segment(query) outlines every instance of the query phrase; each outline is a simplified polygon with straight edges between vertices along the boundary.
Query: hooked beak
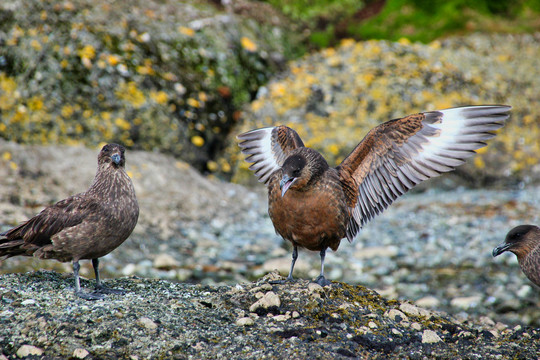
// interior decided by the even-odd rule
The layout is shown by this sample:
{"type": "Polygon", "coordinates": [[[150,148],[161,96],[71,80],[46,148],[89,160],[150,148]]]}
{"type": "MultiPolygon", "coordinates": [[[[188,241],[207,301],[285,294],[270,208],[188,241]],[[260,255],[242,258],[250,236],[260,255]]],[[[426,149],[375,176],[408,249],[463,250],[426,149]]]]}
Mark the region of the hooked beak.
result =
{"type": "Polygon", "coordinates": [[[512,245],[513,244],[503,243],[494,248],[492,253],[493,257],[495,257],[499,255],[508,250],[512,245]]]}
{"type": "Polygon", "coordinates": [[[284,174],[281,181],[280,182],[281,196],[283,197],[292,184],[298,179],[294,177],[289,177],[288,175],[284,174]]]}
{"type": "Polygon", "coordinates": [[[121,155],[116,153],[111,156],[112,161],[117,165],[119,165],[121,161],[121,155]]]}

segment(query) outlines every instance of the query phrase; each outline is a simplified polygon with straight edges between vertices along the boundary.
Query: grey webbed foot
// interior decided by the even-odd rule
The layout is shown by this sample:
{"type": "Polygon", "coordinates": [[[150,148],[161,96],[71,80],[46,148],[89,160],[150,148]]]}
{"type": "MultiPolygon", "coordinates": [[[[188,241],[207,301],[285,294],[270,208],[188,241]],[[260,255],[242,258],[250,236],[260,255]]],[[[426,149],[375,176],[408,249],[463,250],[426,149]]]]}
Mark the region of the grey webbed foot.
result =
{"type": "Polygon", "coordinates": [[[91,301],[100,300],[104,299],[104,295],[96,292],[88,293],[81,291],[77,291],[76,290],[75,295],[85,300],[91,301]]]}
{"type": "Polygon", "coordinates": [[[288,277],[282,280],[273,280],[269,281],[269,283],[274,285],[275,284],[279,284],[294,283],[296,281],[292,276],[288,276],[288,277]]]}
{"type": "Polygon", "coordinates": [[[127,292],[122,289],[119,289],[109,288],[105,286],[100,284],[101,285],[96,286],[95,291],[92,293],[99,294],[108,294],[125,295],[126,293],[127,292]]]}
{"type": "Polygon", "coordinates": [[[314,282],[324,287],[325,286],[331,285],[331,281],[327,280],[323,275],[321,275],[317,277],[314,282]]]}

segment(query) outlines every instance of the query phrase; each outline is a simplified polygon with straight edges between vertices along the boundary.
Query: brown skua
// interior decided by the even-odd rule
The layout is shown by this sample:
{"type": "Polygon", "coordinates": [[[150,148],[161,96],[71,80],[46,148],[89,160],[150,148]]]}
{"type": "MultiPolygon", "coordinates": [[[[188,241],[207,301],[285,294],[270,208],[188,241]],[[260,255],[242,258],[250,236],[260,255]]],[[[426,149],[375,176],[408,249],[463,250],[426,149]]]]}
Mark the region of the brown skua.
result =
{"type": "Polygon", "coordinates": [[[330,167],[321,154],[305,146],[297,133],[289,127],[280,126],[256,129],[237,136],[242,151],[259,181],[265,183],[268,189],[269,214],[277,233],[293,245],[292,262],[287,280],[292,280],[292,274],[298,254],[298,246],[320,252],[321,270],[316,282],[322,285],[330,283],[324,278],[324,261],[327,248],[337,250],[342,239],[346,238],[351,242],[365,224],[385,209],[397,198],[422,181],[452,170],[460,165],[478,149],[486,145],[485,141],[495,136],[493,132],[503,126],[511,107],[498,105],[461,107],[421,113],[385,122],[372,129],[338,167],[330,167]]]}
{"type": "Polygon", "coordinates": [[[106,288],[100,281],[99,268],[99,259],[118,247],[127,239],[134,229],[138,219],[139,209],[132,182],[125,170],[125,150],[123,146],[115,144],[108,144],[103,147],[98,156],[98,168],[92,184],[88,190],[60,201],[44,209],[37,215],[14,228],[0,234],[0,260],[17,255],[32,256],[42,259],[55,259],[62,262],[72,261],[75,281],[75,295],[88,300],[102,299],[106,293],[123,294],[122,290],[106,288]],[[96,281],[96,290],[91,293],[83,292],[80,287],[79,271],[80,267],[79,261],[84,259],[92,260],[96,281]]]}
{"type": "Polygon", "coordinates": [[[495,257],[507,251],[514,253],[517,257],[520,267],[529,280],[540,287],[540,227],[533,225],[520,225],[510,230],[503,243],[494,248],[492,255],[495,257]]]}

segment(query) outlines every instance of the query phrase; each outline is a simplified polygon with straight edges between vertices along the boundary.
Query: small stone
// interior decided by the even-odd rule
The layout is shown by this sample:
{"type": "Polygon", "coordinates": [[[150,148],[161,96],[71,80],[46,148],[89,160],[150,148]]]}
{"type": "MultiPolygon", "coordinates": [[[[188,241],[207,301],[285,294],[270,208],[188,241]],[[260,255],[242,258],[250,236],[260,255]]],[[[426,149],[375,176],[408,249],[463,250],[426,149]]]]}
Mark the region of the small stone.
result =
{"type": "Polygon", "coordinates": [[[130,276],[135,274],[137,270],[137,268],[135,264],[131,263],[128,263],[121,271],[122,275],[126,276],[130,276]]]}
{"type": "Polygon", "coordinates": [[[164,270],[169,270],[174,269],[179,267],[179,263],[178,262],[174,257],[169,254],[165,253],[163,253],[156,256],[153,262],[153,267],[157,269],[164,270]]]}
{"type": "Polygon", "coordinates": [[[399,309],[406,314],[410,316],[418,316],[420,315],[419,308],[416,306],[409,303],[402,303],[399,309]]]}
{"type": "Polygon", "coordinates": [[[236,325],[241,326],[250,326],[254,325],[254,321],[252,318],[248,317],[243,317],[236,320],[236,325]]]}
{"type": "Polygon", "coordinates": [[[256,297],[254,298],[261,299],[263,296],[264,298],[264,293],[260,291],[256,292],[254,296],[256,297]]]}
{"type": "Polygon", "coordinates": [[[421,316],[429,318],[431,314],[428,310],[424,309],[409,303],[402,303],[399,309],[406,314],[410,316],[421,316]]]}
{"type": "Polygon", "coordinates": [[[37,302],[33,299],[28,299],[23,301],[22,300],[21,305],[25,306],[28,305],[32,305],[36,303],[37,302]]]}
{"type": "Polygon", "coordinates": [[[376,323],[372,321],[371,320],[368,324],[368,327],[372,329],[373,329],[378,327],[376,323]]]}
{"type": "Polygon", "coordinates": [[[14,316],[14,312],[13,312],[9,310],[5,310],[1,312],[0,313],[0,318],[8,318],[12,316],[13,314],[14,316]]]}
{"type": "Polygon", "coordinates": [[[392,328],[391,332],[395,335],[402,335],[402,333],[398,330],[394,328],[392,328]]]}
{"type": "Polygon", "coordinates": [[[418,322],[414,322],[411,324],[411,328],[415,330],[420,331],[422,328],[421,324],[418,323],[418,322]]]}
{"type": "Polygon", "coordinates": [[[300,317],[300,315],[297,311],[293,311],[292,314],[292,318],[296,318],[295,319],[300,317]]]}
{"type": "Polygon", "coordinates": [[[441,342],[442,340],[438,335],[437,333],[431,330],[425,329],[422,335],[422,343],[434,343],[441,342]]]}
{"type": "Polygon", "coordinates": [[[138,321],[138,323],[140,326],[145,328],[149,330],[154,330],[158,327],[156,323],[152,320],[149,318],[145,317],[141,317],[138,321]]]}
{"type": "Polygon", "coordinates": [[[18,357],[23,358],[31,355],[35,355],[39,356],[43,354],[44,350],[40,349],[40,348],[30,345],[22,345],[17,351],[16,353],[18,357]]]}
{"type": "Polygon", "coordinates": [[[273,317],[274,320],[279,322],[283,322],[291,318],[289,317],[291,316],[285,315],[277,315],[273,317]]]}
{"type": "Polygon", "coordinates": [[[73,353],[73,357],[79,359],[83,359],[89,355],[89,352],[86,350],[82,348],[76,348],[73,353]]]}
{"type": "Polygon", "coordinates": [[[470,308],[473,308],[477,306],[481,302],[482,298],[479,294],[474,296],[466,297],[457,297],[452,299],[450,305],[451,303],[451,306],[466,310],[470,308]]]}
{"type": "Polygon", "coordinates": [[[319,294],[323,292],[324,292],[324,290],[322,286],[316,283],[312,282],[311,281],[308,285],[308,291],[313,294],[314,293],[319,294]]]}
{"type": "Polygon", "coordinates": [[[385,316],[391,319],[391,320],[400,322],[401,321],[407,321],[409,320],[407,316],[401,311],[396,309],[391,309],[387,311],[386,311],[384,315],[385,316]]]}
{"type": "Polygon", "coordinates": [[[495,326],[495,322],[490,318],[487,316],[481,316],[479,319],[480,323],[487,326],[494,327],[495,326]]]}
{"type": "Polygon", "coordinates": [[[0,354],[0,360],[8,360],[8,358],[4,355],[0,354]]]}
{"type": "Polygon", "coordinates": [[[415,301],[415,304],[420,307],[435,308],[440,305],[440,300],[433,296],[425,296],[415,301]]]}
{"type": "Polygon", "coordinates": [[[250,312],[255,312],[258,308],[263,308],[267,309],[271,307],[280,307],[281,303],[280,299],[278,295],[271,291],[270,291],[265,294],[265,295],[250,306],[250,312]]]}

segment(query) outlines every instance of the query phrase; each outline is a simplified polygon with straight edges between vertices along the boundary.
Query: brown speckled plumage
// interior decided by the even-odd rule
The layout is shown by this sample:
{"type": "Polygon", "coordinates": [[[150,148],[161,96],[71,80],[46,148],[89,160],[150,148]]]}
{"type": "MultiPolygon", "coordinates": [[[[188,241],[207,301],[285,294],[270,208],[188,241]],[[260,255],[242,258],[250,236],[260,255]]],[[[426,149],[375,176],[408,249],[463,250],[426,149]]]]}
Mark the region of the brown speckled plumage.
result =
{"type": "Polygon", "coordinates": [[[478,149],[486,145],[484,141],[496,136],[491,132],[499,129],[508,117],[509,106],[488,106],[464,107],[421,113],[389,121],[372,129],[339,166],[332,168],[317,151],[304,147],[303,142],[295,131],[285,126],[279,126],[253,130],[238,136],[243,153],[249,155],[246,160],[259,180],[268,186],[269,214],[277,233],[293,244],[293,259],[288,279],[291,280],[298,246],[321,252],[321,273],[316,282],[324,285],[328,283],[324,277],[324,260],[326,249],[337,250],[342,238],[352,241],[362,226],[385,209],[397,198],[422,181],[449,171],[460,165],[478,149]]]}
{"type": "Polygon", "coordinates": [[[506,237],[504,242],[498,246],[493,251],[493,256],[496,257],[504,252],[509,251],[513,253],[517,256],[518,262],[522,270],[531,282],[540,287],[540,227],[533,225],[521,225],[510,230],[506,237]]]}
{"type": "Polygon", "coordinates": [[[55,259],[62,262],[73,261],[76,294],[84,298],[91,299],[102,298],[101,293],[88,294],[80,291],[78,272],[80,259],[92,259],[96,276],[97,290],[106,292],[99,279],[98,258],[103,257],[119,246],[129,237],[137,222],[139,210],[133,185],[125,170],[125,150],[123,146],[115,144],[109,144],[104,146],[98,156],[98,168],[93,183],[87,191],[70,197],[46,208],[34,217],[12,229],[0,234],[0,259],[19,255],[36,257],[42,259],[55,259]]]}

